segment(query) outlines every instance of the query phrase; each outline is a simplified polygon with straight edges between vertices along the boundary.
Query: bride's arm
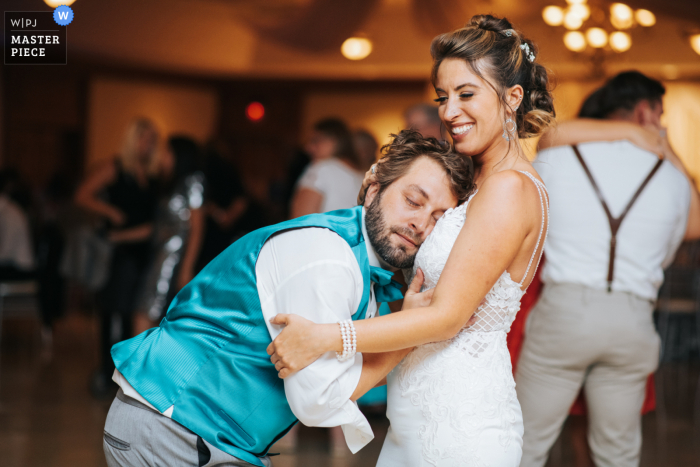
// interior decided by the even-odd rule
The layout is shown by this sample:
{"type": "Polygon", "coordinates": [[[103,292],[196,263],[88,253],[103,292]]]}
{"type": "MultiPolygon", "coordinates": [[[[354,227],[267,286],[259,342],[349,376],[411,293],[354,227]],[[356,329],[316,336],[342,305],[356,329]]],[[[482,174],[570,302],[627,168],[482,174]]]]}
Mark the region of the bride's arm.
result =
{"type": "Polygon", "coordinates": [[[361,376],[356,388],[350,399],[354,401],[358,399],[371,389],[379,385],[383,385],[385,379],[388,374],[413,348],[409,348],[390,352],[378,353],[363,353],[363,363],[361,376]]]}
{"type": "Polygon", "coordinates": [[[584,119],[574,119],[559,123],[554,127],[545,132],[538,144],[538,149],[542,150],[552,147],[577,144],[595,141],[603,141],[628,140],[640,148],[659,155],[664,153],[663,138],[658,129],[652,128],[646,128],[631,122],[612,120],[584,119]]]}
{"type": "MultiPolygon", "coordinates": [[[[388,352],[448,339],[454,336],[463,328],[488,292],[517,255],[526,237],[534,229],[534,219],[539,220],[539,202],[533,202],[538,196],[532,183],[514,171],[504,171],[491,176],[483,185],[470,204],[468,218],[454,245],[435,291],[431,305],[425,308],[404,310],[390,315],[355,322],[358,352],[388,352]]],[[[274,362],[281,362],[280,377],[284,377],[304,367],[327,351],[342,351],[343,347],[338,325],[317,325],[295,315],[277,315],[272,323],[288,325],[267,350],[274,362]]]]}

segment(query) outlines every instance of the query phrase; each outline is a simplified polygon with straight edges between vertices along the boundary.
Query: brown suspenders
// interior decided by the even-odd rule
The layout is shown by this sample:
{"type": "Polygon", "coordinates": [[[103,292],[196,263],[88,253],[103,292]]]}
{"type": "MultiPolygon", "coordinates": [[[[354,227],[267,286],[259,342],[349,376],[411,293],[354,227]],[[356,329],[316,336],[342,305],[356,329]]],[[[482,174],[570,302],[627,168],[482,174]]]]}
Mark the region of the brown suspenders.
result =
{"type": "Polygon", "coordinates": [[[596,195],[601,203],[609,222],[611,233],[610,250],[607,281],[609,293],[611,290],[613,279],[616,244],[616,236],[621,224],[623,220],[638,197],[651,179],[658,170],[663,162],[660,158],[639,187],[619,217],[613,217],[605,200],[599,188],[580,153],[579,148],[575,145],[571,145],[590,182],[596,195]]]}

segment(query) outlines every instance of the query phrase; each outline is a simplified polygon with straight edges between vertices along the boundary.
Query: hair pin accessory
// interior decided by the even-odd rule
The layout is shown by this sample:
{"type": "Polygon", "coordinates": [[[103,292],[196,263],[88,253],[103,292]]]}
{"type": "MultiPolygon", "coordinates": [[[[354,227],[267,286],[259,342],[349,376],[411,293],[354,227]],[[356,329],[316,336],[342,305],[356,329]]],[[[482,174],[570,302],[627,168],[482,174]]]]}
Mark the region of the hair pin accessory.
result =
{"type": "Polygon", "coordinates": [[[535,60],[535,56],[533,52],[531,52],[531,51],[528,44],[524,43],[520,45],[520,48],[524,51],[526,56],[531,63],[535,60]]]}
{"type": "Polygon", "coordinates": [[[513,33],[513,30],[511,29],[507,29],[502,31],[503,35],[505,35],[507,37],[511,37],[513,33]]]}

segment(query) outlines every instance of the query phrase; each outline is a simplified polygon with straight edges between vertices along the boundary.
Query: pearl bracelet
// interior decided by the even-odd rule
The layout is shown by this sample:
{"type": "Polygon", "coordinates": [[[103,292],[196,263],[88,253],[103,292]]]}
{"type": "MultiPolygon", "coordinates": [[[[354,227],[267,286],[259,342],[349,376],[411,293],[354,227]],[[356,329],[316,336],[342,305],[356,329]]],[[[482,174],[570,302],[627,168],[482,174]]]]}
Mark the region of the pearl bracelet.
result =
{"type": "Polygon", "coordinates": [[[357,346],[356,343],[356,333],[353,321],[350,319],[339,322],[341,335],[343,342],[343,352],[341,353],[336,352],[337,359],[342,362],[352,358],[356,353],[357,346]]]}

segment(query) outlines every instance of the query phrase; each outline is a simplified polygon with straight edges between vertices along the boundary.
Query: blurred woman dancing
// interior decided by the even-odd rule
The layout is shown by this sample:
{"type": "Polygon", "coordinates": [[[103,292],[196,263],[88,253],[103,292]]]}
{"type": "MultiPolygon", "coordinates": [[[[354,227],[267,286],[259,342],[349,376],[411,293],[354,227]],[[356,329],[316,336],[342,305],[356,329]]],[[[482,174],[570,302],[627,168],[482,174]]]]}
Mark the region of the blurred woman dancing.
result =
{"type": "Polygon", "coordinates": [[[197,143],[189,137],[181,136],[169,137],[167,146],[161,157],[161,197],[154,226],[153,245],[153,258],[144,285],[139,309],[140,313],[135,325],[135,333],[138,334],[157,324],[164,316],[171,301],[180,289],[186,285],[195,275],[195,264],[201,248],[204,230],[204,216],[202,210],[205,182],[203,173],[199,170],[200,149],[197,143]]]}

